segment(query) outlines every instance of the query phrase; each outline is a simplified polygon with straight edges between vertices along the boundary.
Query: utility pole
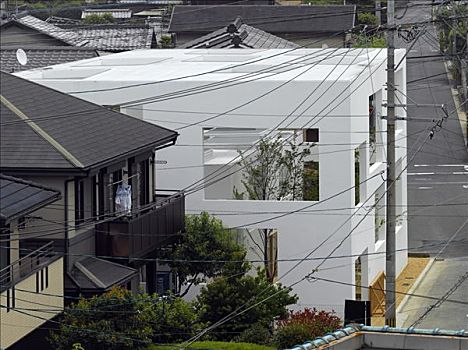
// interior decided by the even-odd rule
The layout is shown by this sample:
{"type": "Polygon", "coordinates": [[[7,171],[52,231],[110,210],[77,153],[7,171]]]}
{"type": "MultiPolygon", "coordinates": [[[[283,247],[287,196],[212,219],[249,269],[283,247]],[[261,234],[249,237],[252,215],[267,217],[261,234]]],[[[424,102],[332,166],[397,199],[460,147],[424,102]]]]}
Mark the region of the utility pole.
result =
{"type": "Polygon", "coordinates": [[[395,48],[395,27],[394,18],[395,4],[394,0],[387,0],[387,24],[388,28],[387,35],[387,132],[387,178],[386,187],[387,191],[386,206],[386,273],[385,316],[385,324],[391,327],[396,327],[395,283],[396,279],[396,257],[395,253],[396,249],[395,237],[396,213],[396,196],[395,181],[396,181],[395,158],[395,62],[394,52],[395,48]]]}
{"type": "Polygon", "coordinates": [[[377,18],[377,25],[381,25],[381,0],[375,0],[375,15],[377,18]]]}

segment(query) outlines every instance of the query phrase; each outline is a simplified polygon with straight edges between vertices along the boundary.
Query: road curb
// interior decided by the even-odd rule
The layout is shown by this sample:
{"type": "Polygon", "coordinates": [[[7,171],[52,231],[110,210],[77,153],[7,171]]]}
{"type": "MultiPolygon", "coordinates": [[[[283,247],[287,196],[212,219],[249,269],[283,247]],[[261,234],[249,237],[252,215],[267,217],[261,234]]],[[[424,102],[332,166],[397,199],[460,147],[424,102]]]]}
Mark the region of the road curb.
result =
{"type": "MultiPolygon", "coordinates": [[[[460,97],[458,91],[451,86],[450,87],[450,89],[453,100],[456,108],[455,112],[460,123],[464,140],[465,146],[468,146],[468,134],[467,125],[468,121],[467,120],[467,116],[463,109],[461,108],[460,97]]],[[[445,69],[445,71],[450,85],[451,84],[452,84],[452,79],[449,68],[446,60],[443,61],[445,69]]]]}
{"type": "Polygon", "coordinates": [[[430,260],[422,272],[420,273],[415,282],[406,294],[405,296],[397,308],[396,311],[397,314],[401,313],[402,310],[406,305],[410,297],[410,294],[413,294],[414,292],[419,286],[424,278],[427,274],[431,268],[435,261],[435,258],[431,258],[430,260]]]}

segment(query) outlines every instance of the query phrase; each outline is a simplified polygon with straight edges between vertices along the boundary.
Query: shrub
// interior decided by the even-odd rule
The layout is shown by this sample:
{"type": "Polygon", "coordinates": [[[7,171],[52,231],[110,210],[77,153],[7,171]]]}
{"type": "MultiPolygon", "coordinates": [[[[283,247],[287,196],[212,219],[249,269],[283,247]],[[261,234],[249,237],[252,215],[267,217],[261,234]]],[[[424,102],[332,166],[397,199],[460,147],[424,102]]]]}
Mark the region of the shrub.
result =
{"type": "Polygon", "coordinates": [[[251,306],[245,312],[225,323],[218,326],[214,332],[209,333],[213,340],[232,340],[232,339],[255,325],[260,325],[267,327],[277,318],[284,318],[288,316],[287,306],[297,302],[297,297],[294,295],[290,295],[291,289],[280,284],[271,284],[267,279],[264,271],[259,270],[257,276],[248,275],[232,277],[220,277],[216,278],[203,289],[197,298],[197,305],[200,312],[199,316],[201,321],[211,325],[245,305],[251,306]],[[265,301],[262,303],[257,303],[261,300],[265,301]]]}
{"type": "Polygon", "coordinates": [[[83,21],[86,24],[109,24],[114,23],[115,19],[114,18],[111,14],[107,13],[106,14],[100,15],[96,14],[92,14],[86,17],[83,21]]]}
{"type": "Polygon", "coordinates": [[[305,341],[315,338],[309,336],[310,332],[307,326],[308,325],[291,323],[282,327],[278,329],[276,333],[274,342],[278,349],[283,349],[290,348],[296,345],[304,343],[305,341]]]}
{"type": "Polygon", "coordinates": [[[154,332],[152,340],[156,343],[176,343],[184,341],[188,339],[200,331],[203,325],[197,322],[197,317],[193,303],[187,302],[181,298],[174,298],[170,300],[162,300],[154,305],[152,317],[154,321],[153,330],[154,332]]]}
{"type": "Polygon", "coordinates": [[[259,324],[255,324],[241,333],[241,334],[234,339],[235,342],[246,343],[251,343],[263,345],[268,345],[271,341],[272,335],[269,329],[263,325],[259,324]]]}
{"type": "Polygon", "coordinates": [[[302,311],[295,312],[291,312],[287,318],[279,321],[278,324],[278,329],[275,336],[275,343],[280,348],[287,348],[302,343],[306,340],[313,339],[326,333],[333,331],[341,326],[341,320],[333,312],[319,311],[315,308],[311,309],[307,308],[302,311]]]}
{"type": "Polygon", "coordinates": [[[359,24],[372,25],[377,25],[378,20],[376,16],[374,14],[366,12],[364,12],[358,14],[358,22],[359,24]]]}

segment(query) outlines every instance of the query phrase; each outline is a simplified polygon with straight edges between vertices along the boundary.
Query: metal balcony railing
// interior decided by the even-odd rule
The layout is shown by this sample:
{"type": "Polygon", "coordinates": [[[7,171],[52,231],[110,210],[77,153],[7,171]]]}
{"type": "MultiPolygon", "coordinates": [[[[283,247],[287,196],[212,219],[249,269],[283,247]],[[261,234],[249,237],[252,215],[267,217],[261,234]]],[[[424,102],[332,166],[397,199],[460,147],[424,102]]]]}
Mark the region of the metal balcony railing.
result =
{"type": "Polygon", "coordinates": [[[161,195],[157,194],[155,202],[150,205],[146,208],[131,216],[124,217],[96,225],[96,252],[98,256],[115,257],[139,258],[143,257],[150,252],[156,249],[174,242],[180,232],[184,230],[185,204],[185,197],[183,193],[178,193],[174,195],[161,195]]]}
{"type": "Polygon", "coordinates": [[[44,245],[12,263],[1,270],[0,271],[0,292],[10,288],[28,277],[57,259],[57,255],[54,249],[53,242],[49,242],[44,245]]]}

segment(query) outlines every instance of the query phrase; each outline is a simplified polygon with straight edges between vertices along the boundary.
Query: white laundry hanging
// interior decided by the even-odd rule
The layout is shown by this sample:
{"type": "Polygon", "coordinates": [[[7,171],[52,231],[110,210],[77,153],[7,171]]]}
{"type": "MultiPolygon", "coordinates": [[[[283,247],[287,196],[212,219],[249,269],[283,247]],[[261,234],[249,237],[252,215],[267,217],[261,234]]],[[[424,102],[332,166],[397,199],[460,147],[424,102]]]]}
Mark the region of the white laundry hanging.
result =
{"type": "Polygon", "coordinates": [[[118,213],[124,213],[129,214],[131,213],[132,203],[132,198],[131,185],[124,184],[120,184],[122,185],[119,185],[116,191],[115,201],[116,211],[118,213]]]}

